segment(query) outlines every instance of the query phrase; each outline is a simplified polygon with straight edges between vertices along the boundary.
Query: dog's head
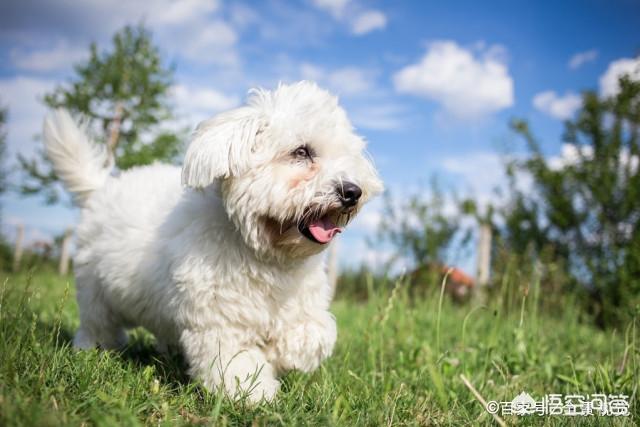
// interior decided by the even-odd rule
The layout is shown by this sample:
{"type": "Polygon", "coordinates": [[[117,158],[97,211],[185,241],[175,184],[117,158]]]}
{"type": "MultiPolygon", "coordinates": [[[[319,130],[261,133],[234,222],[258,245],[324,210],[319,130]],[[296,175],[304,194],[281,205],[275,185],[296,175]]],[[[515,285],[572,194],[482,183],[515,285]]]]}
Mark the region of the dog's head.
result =
{"type": "Polygon", "coordinates": [[[182,173],[183,184],[195,188],[205,188],[217,181],[227,214],[238,228],[246,243],[262,254],[299,258],[319,253],[345,227],[368,199],[382,190],[382,183],[366,154],[364,140],[355,134],[345,112],[338,104],[337,98],[310,82],[301,82],[291,85],[280,85],[275,91],[253,90],[246,106],[221,114],[200,124],[188,149],[182,173]]]}

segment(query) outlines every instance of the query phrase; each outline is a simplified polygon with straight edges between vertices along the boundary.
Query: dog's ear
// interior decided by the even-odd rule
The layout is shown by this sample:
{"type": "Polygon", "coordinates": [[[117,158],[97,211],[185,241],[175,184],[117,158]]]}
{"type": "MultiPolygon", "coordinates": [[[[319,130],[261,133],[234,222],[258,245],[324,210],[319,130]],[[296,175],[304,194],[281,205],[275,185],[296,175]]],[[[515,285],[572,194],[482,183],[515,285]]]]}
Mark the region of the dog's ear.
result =
{"type": "Polygon", "coordinates": [[[203,188],[209,185],[217,179],[238,175],[248,168],[256,137],[260,130],[262,122],[256,116],[256,112],[252,108],[243,107],[220,115],[200,123],[187,150],[182,171],[182,184],[195,188],[203,188]]]}

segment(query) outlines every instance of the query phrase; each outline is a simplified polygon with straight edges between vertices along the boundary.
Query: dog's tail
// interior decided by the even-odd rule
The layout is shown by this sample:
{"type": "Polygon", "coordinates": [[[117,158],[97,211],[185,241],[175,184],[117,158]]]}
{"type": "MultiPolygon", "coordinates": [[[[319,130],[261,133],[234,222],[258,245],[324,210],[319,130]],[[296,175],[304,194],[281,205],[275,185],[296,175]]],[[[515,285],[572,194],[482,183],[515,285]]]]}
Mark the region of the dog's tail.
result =
{"type": "Polygon", "coordinates": [[[54,112],[45,119],[43,133],[46,152],[52,163],[54,171],[69,191],[73,193],[79,205],[84,205],[92,192],[102,187],[108,177],[113,165],[109,155],[104,147],[98,146],[89,139],[84,128],[80,127],[66,110],[60,109],[54,112]]]}

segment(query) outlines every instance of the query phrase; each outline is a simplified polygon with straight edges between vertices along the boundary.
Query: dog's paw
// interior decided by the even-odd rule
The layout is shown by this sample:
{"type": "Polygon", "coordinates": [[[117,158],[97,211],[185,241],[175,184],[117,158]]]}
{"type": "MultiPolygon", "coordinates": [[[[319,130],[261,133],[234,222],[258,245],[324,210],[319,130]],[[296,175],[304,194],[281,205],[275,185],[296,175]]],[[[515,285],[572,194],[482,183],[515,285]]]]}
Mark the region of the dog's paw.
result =
{"type": "Polygon", "coordinates": [[[277,344],[278,359],[277,364],[280,370],[299,370],[305,372],[310,372],[316,369],[322,361],[331,355],[336,339],[337,333],[335,319],[331,313],[324,311],[318,313],[313,317],[306,318],[295,326],[284,331],[277,344]]]}
{"type": "Polygon", "coordinates": [[[92,349],[97,347],[97,343],[96,339],[85,330],[80,328],[76,333],[73,339],[73,347],[78,350],[87,350],[92,349]]]}
{"type": "Polygon", "coordinates": [[[128,337],[124,329],[120,328],[116,328],[108,329],[105,327],[100,336],[96,336],[88,332],[85,328],[81,327],[76,333],[73,340],[73,347],[80,350],[86,350],[95,348],[99,348],[105,350],[120,350],[127,346],[128,341],[128,337]]]}
{"type": "MultiPolygon", "coordinates": [[[[280,387],[280,383],[276,378],[274,367],[267,361],[263,352],[256,348],[238,350],[220,345],[217,350],[202,352],[192,352],[194,347],[187,347],[187,355],[190,365],[190,374],[195,377],[199,377],[203,382],[206,388],[212,391],[223,391],[226,396],[233,400],[245,399],[252,404],[256,404],[260,402],[273,400],[280,387]]],[[[211,341],[205,341],[208,345],[211,341]]]]}
{"type": "Polygon", "coordinates": [[[256,404],[273,401],[280,387],[280,382],[273,378],[261,378],[260,380],[251,385],[247,391],[247,399],[251,404],[256,404]]]}
{"type": "Polygon", "coordinates": [[[255,405],[273,401],[280,388],[280,382],[273,376],[273,372],[267,372],[259,371],[251,374],[231,376],[226,374],[222,384],[220,379],[205,379],[205,386],[210,390],[221,390],[230,400],[241,400],[246,399],[246,402],[255,405]]]}

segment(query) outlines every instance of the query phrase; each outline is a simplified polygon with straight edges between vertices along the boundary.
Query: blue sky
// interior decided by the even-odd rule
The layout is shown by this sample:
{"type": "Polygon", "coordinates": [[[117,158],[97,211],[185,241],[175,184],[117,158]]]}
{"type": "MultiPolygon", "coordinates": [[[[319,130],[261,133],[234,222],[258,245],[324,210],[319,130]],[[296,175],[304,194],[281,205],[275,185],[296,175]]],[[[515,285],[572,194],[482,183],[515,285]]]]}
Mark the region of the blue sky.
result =
{"type": "MultiPolygon", "coordinates": [[[[39,100],[42,94],[73,76],[72,65],[86,57],[91,40],[108,47],[110,36],[125,24],[143,21],[149,26],[167,62],[175,65],[175,84],[172,93],[180,124],[192,127],[200,120],[240,104],[249,88],[256,86],[272,87],[279,81],[312,79],[339,95],[359,132],[370,141],[369,147],[388,189],[399,198],[426,185],[433,174],[458,192],[489,201],[494,187],[504,182],[499,159],[504,151],[518,152],[523,146],[507,131],[510,117],[528,118],[548,157],[562,158],[562,120],[570,118],[580,105],[579,92],[591,88],[603,94],[615,93],[615,77],[624,71],[640,77],[636,56],[640,47],[640,1],[484,1],[416,2],[341,0],[235,2],[195,0],[115,1],[27,0],[3,2],[0,6],[0,100],[9,109],[8,138],[11,165],[17,152],[30,153],[38,149],[37,135],[46,111],[39,100]]],[[[3,200],[4,231],[10,236],[16,223],[24,222],[30,240],[46,239],[76,222],[77,212],[66,206],[44,206],[41,200],[8,193],[3,200]]],[[[341,238],[342,252],[353,254],[348,261],[377,263],[386,250],[366,248],[364,237],[373,233],[379,217],[380,202],[375,202],[341,238]]],[[[470,259],[459,262],[470,268],[470,259]]]]}

